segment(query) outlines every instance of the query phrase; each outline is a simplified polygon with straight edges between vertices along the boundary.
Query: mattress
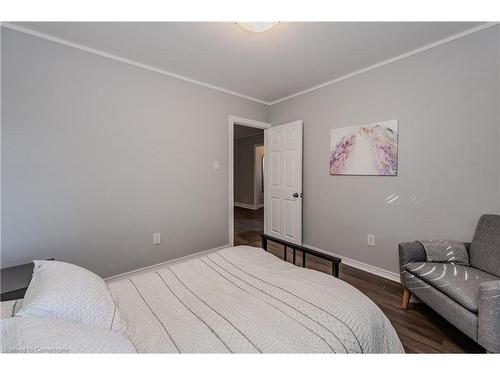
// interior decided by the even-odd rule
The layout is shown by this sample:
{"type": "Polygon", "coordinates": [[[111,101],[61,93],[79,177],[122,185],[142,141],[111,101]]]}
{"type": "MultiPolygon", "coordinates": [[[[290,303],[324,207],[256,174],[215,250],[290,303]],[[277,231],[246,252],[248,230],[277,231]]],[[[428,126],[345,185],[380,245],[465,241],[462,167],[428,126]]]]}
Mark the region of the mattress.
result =
{"type": "Polygon", "coordinates": [[[354,287],[330,275],[292,265],[258,248],[240,246],[227,248],[212,254],[127,278],[109,282],[108,287],[122,317],[127,323],[126,335],[134,344],[138,352],[147,353],[395,353],[405,352],[394,329],[382,311],[368,298],[354,287]]]}

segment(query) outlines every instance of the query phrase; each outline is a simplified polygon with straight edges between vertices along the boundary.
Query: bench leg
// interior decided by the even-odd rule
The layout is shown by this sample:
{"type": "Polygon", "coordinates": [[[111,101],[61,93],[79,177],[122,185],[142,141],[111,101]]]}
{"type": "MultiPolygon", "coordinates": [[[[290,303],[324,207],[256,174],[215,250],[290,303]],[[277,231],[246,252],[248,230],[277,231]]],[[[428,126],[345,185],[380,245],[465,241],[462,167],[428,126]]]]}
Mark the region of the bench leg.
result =
{"type": "Polygon", "coordinates": [[[408,306],[411,296],[411,292],[406,288],[404,288],[403,295],[402,303],[401,308],[405,310],[409,307],[408,306]]]}

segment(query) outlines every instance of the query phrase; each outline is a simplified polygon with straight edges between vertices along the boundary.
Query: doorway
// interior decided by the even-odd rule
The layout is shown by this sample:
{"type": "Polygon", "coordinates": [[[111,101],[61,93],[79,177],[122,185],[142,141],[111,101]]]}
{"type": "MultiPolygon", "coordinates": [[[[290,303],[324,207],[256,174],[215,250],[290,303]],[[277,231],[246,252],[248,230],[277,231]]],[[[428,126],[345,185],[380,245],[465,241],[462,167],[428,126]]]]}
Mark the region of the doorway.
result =
{"type": "Polygon", "coordinates": [[[234,246],[245,245],[257,247],[261,247],[260,234],[264,232],[265,224],[264,206],[265,186],[265,168],[266,164],[265,151],[265,131],[270,125],[266,123],[230,116],[229,121],[230,160],[229,167],[229,188],[230,194],[229,211],[229,243],[234,246]]]}

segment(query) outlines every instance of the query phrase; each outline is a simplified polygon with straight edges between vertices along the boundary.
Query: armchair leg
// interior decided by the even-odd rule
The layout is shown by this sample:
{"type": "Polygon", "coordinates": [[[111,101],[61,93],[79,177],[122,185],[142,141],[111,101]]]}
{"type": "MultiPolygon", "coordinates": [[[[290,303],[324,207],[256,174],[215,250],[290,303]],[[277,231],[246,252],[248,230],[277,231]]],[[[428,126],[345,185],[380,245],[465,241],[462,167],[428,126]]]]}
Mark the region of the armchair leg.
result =
{"type": "Polygon", "coordinates": [[[411,296],[411,292],[406,288],[404,288],[403,295],[402,303],[401,308],[405,310],[409,307],[408,306],[411,296]]]}

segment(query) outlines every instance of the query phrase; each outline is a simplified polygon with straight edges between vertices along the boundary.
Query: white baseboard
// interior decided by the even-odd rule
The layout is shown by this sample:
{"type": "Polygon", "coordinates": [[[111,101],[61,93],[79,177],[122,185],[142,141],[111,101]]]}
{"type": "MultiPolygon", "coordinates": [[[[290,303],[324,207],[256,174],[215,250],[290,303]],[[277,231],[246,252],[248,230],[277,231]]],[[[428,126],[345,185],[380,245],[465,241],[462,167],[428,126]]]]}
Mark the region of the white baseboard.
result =
{"type": "Polygon", "coordinates": [[[245,203],[238,202],[234,202],[234,206],[246,209],[257,210],[258,208],[254,205],[252,205],[245,203]]]}
{"type": "MultiPolygon", "coordinates": [[[[400,274],[374,266],[340,255],[309,245],[303,244],[304,247],[320,252],[341,258],[343,264],[368,272],[395,282],[400,283],[400,274]]],[[[198,252],[190,255],[174,259],[156,264],[109,277],[104,279],[106,282],[113,281],[125,278],[129,278],[130,276],[152,271],[163,267],[192,259],[224,249],[231,246],[228,244],[223,246],[198,252]]]]}
{"type": "Polygon", "coordinates": [[[109,277],[104,279],[106,282],[120,280],[118,279],[128,278],[133,275],[137,275],[143,273],[148,272],[181,262],[196,258],[205,255],[218,251],[225,248],[230,247],[230,245],[228,244],[223,246],[215,248],[202,251],[186,256],[155,264],[150,266],[145,267],[109,277]]]}
{"type": "Polygon", "coordinates": [[[390,280],[395,282],[400,283],[400,274],[390,271],[371,265],[340,255],[321,249],[315,247],[307,244],[303,244],[304,247],[309,248],[313,250],[327,254],[336,256],[341,258],[343,264],[359,269],[390,280]]]}

